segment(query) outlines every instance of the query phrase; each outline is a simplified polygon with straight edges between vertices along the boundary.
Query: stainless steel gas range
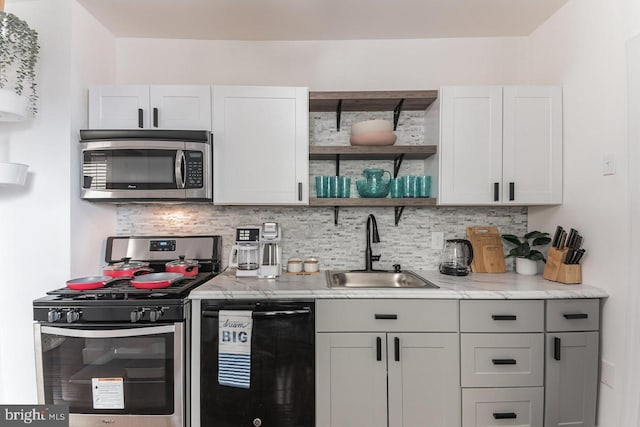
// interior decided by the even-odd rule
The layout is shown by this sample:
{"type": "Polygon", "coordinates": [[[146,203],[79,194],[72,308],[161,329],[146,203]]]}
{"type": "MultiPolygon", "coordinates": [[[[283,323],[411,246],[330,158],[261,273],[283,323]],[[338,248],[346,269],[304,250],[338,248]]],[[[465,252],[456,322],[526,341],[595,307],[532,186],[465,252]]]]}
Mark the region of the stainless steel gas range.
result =
{"type": "Polygon", "coordinates": [[[217,236],[166,237],[108,237],[105,260],[110,264],[125,258],[148,262],[155,272],[164,271],[165,264],[182,256],[198,262],[198,275],[178,279],[168,286],[157,289],[140,289],[133,286],[128,277],[108,282],[104,287],[88,290],[73,290],[65,287],[50,291],[48,295],[33,302],[38,398],[40,404],[65,404],[69,406],[71,426],[149,426],[182,427],[188,424],[187,416],[189,360],[190,303],[186,298],[191,290],[215,276],[220,270],[221,238],[217,236]]]}

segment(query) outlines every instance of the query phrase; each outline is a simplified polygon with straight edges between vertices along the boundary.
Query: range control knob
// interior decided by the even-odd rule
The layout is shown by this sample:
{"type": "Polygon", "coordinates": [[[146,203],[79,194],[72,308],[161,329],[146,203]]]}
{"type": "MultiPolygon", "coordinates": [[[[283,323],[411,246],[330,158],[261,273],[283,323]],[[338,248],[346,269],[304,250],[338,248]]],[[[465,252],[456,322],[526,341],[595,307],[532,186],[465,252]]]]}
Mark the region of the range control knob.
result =
{"type": "Polygon", "coordinates": [[[262,426],[262,420],[259,418],[255,418],[253,421],[253,426],[258,427],[262,426]]]}
{"type": "Polygon", "coordinates": [[[163,307],[157,307],[156,309],[152,310],[149,312],[150,320],[151,322],[155,322],[157,321],[163,316],[165,308],[163,307]]]}
{"type": "Polygon", "coordinates": [[[59,321],[61,318],[61,311],[57,309],[51,309],[48,311],[47,318],[48,322],[51,323],[59,321]]]}
{"type": "Polygon", "coordinates": [[[139,321],[143,317],[144,311],[143,309],[139,308],[136,310],[131,312],[130,315],[130,319],[132,323],[135,323],[139,321]]]}
{"type": "Polygon", "coordinates": [[[66,312],[66,319],[67,323],[72,323],[77,322],[80,318],[82,314],[82,312],[78,310],[74,309],[72,309],[66,312]]]}

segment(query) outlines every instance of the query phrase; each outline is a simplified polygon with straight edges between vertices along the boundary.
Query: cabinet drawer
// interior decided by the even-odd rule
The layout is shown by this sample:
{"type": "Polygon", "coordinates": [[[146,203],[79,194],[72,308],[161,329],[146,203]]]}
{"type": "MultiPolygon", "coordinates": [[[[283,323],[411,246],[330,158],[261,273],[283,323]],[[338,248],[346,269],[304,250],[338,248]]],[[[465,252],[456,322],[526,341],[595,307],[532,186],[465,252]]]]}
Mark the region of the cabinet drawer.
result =
{"type": "Polygon", "coordinates": [[[516,426],[523,427],[543,427],[543,387],[533,388],[472,389],[462,389],[462,427],[516,426]]]}
{"type": "Polygon", "coordinates": [[[504,387],[527,386],[542,386],[544,373],[544,334],[540,333],[529,334],[461,334],[461,387],[504,387]]]}
{"type": "Polygon", "coordinates": [[[460,302],[460,326],[461,332],[544,332],[544,301],[540,300],[477,300],[471,301],[465,300],[460,302]]]}
{"type": "Polygon", "coordinates": [[[546,326],[546,331],[582,331],[599,330],[599,299],[571,299],[569,300],[551,300],[547,301],[546,326]]]}
{"type": "Polygon", "coordinates": [[[418,332],[422,331],[435,332],[458,332],[458,305],[456,300],[404,300],[370,299],[349,300],[345,299],[316,300],[316,332],[373,332],[378,331],[401,332],[418,332]]]}

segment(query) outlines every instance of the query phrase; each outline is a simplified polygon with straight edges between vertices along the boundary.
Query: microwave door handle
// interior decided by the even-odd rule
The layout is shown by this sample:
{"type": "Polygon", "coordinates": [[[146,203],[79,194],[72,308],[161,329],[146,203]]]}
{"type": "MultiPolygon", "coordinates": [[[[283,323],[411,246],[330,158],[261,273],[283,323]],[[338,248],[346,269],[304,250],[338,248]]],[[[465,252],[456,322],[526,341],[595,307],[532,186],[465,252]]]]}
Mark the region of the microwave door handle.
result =
{"type": "Polygon", "coordinates": [[[177,150],[175,160],[175,175],[177,186],[180,190],[185,188],[185,156],[183,150],[177,150]]]}

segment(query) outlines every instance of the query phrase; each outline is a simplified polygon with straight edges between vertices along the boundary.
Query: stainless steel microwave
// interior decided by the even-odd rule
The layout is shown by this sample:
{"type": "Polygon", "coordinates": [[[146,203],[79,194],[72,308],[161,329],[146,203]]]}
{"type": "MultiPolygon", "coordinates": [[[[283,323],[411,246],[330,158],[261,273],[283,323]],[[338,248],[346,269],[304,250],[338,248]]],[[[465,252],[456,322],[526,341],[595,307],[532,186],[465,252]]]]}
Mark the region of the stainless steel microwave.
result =
{"type": "Polygon", "coordinates": [[[96,201],[212,201],[212,154],[210,133],[206,131],[152,130],[81,130],[81,198],[96,201]]]}

